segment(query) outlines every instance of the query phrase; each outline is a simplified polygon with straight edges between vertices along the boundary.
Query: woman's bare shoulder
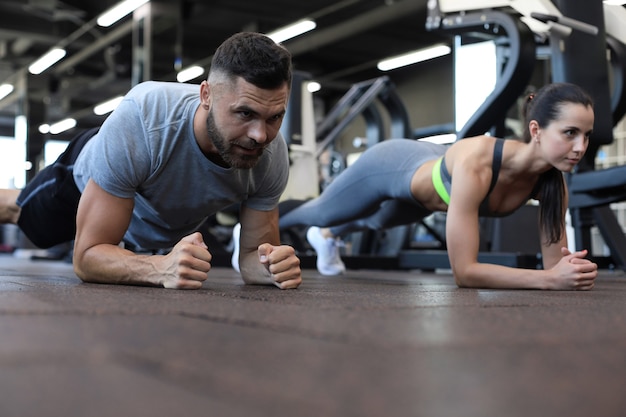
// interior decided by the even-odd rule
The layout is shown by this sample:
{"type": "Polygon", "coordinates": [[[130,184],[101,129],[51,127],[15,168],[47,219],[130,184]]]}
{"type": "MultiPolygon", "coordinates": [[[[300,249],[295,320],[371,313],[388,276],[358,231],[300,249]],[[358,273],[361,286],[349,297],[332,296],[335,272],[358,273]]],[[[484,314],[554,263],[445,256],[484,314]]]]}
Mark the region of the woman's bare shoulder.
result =
{"type": "Polygon", "coordinates": [[[450,159],[450,163],[456,160],[472,161],[479,163],[485,160],[491,160],[491,156],[493,153],[494,145],[496,138],[490,136],[482,135],[458,140],[450,147],[446,154],[446,160],[450,159]]]}

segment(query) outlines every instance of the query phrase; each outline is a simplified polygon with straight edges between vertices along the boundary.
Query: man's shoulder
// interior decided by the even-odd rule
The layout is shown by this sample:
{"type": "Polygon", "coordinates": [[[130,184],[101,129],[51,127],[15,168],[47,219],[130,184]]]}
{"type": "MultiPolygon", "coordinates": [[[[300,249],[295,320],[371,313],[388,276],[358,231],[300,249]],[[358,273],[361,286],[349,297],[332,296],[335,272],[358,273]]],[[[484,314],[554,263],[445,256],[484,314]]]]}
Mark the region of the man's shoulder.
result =
{"type": "Polygon", "coordinates": [[[199,86],[195,85],[175,82],[155,81],[145,81],[136,85],[130,90],[127,96],[130,97],[155,96],[161,96],[175,94],[182,94],[182,95],[199,92],[199,86]]]}

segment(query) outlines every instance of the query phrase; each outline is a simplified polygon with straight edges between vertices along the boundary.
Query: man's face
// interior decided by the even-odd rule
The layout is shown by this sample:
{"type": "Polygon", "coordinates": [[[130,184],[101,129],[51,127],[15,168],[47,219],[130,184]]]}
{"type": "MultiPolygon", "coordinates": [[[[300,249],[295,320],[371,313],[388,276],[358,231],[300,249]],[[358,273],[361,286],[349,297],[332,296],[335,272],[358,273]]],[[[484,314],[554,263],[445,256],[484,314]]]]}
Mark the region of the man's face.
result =
{"type": "Polygon", "coordinates": [[[286,109],[289,90],[286,84],[282,87],[275,90],[267,90],[261,89],[247,82],[241,78],[237,78],[235,82],[228,84],[220,84],[211,86],[211,104],[207,118],[206,127],[210,139],[220,158],[229,166],[234,168],[247,169],[254,167],[262,155],[263,149],[275,139],[279,131],[286,109]]]}

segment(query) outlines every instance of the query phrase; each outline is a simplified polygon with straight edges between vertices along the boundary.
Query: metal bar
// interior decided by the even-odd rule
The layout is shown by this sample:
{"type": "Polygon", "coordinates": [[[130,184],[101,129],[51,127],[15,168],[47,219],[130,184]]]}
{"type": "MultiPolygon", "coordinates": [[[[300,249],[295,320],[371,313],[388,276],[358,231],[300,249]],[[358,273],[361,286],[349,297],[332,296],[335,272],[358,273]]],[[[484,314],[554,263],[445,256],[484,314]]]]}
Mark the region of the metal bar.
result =
{"type": "Polygon", "coordinates": [[[375,80],[371,87],[366,91],[362,95],[349,110],[346,115],[335,127],[318,145],[316,152],[316,157],[319,157],[324,151],[357,116],[362,113],[365,108],[369,106],[383,88],[386,88],[387,79],[380,78],[375,80]]]}

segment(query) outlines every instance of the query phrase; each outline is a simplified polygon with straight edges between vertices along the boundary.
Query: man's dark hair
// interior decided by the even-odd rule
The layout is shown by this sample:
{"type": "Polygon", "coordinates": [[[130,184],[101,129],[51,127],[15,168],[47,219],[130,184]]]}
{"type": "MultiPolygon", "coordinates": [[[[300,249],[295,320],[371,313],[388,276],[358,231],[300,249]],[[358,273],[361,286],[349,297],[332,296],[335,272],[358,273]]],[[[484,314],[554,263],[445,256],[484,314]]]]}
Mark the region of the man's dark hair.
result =
{"type": "Polygon", "coordinates": [[[220,45],[213,56],[210,72],[219,72],[231,77],[242,77],[245,81],[263,89],[275,89],[280,87],[285,83],[291,86],[292,71],[291,66],[291,54],[283,47],[265,35],[253,32],[241,32],[233,35],[220,45]]]}

